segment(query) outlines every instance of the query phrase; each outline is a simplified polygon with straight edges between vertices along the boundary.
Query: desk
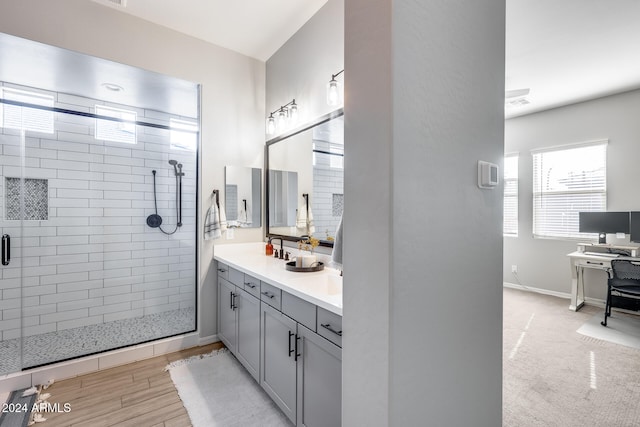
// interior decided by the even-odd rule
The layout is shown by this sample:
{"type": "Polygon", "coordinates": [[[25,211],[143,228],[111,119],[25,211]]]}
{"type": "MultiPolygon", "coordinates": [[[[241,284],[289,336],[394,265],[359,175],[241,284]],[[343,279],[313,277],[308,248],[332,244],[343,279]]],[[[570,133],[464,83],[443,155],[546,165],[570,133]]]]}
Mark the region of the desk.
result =
{"type": "Polygon", "coordinates": [[[609,256],[597,255],[576,251],[566,255],[570,258],[571,264],[572,283],[571,292],[571,301],[569,309],[577,312],[584,304],[584,269],[587,268],[605,271],[608,272],[611,267],[611,260],[616,258],[609,256]]]}

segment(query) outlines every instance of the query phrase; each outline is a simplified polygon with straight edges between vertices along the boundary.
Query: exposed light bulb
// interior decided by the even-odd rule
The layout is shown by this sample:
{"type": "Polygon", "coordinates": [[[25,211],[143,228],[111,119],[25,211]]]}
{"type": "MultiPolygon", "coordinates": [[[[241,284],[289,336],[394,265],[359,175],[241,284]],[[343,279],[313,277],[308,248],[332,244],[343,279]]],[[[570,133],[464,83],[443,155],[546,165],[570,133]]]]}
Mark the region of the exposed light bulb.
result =
{"type": "Polygon", "coordinates": [[[276,125],[278,132],[282,132],[286,127],[287,117],[287,113],[285,109],[281,108],[279,111],[276,125]]]}
{"type": "Polygon", "coordinates": [[[333,78],[331,79],[327,85],[327,104],[331,106],[335,106],[340,104],[342,102],[341,97],[340,83],[333,78]]]}
{"type": "Polygon", "coordinates": [[[266,133],[269,135],[273,135],[275,132],[276,128],[275,119],[271,113],[270,115],[267,119],[266,124],[266,133]]]}
{"type": "Polygon", "coordinates": [[[290,121],[292,124],[296,124],[298,120],[298,109],[297,105],[294,100],[292,104],[289,108],[289,111],[290,121]]]}

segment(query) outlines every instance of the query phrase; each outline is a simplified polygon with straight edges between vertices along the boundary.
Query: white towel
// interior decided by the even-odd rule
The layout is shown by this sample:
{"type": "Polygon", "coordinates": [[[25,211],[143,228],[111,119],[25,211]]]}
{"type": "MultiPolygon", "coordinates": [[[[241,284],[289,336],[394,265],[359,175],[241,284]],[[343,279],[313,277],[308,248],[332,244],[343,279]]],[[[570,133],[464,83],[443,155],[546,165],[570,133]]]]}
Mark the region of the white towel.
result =
{"type": "Polygon", "coordinates": [[[296,227],[301,230],[303,230],[304,234],[311,236],[315,233],[315,228],[313,220],[313,214],[311,210],[311,206],[309,204],[307,212],[306,198],[302,197],[302,202],[298,204],[300,206],[297,210],[296,223],[296,227]]]}
{"type": "Polygon", "coordinates": [[[223,234],[227,229],[228,227],[228,221],[227,223],[225,208],[223,202],[219,202],[219,209],[220,225],[220,229],[223,234]]]}
{"type": "Polygon", "coordinates": [[[224,231],[226,231],[226,217],[223,209],[219,209],[214,199],[205,216],[204,233],[204,240],[212,240],[219,239],[224,231]]]}
{"type": "Polygon", "coordinates": [[[250,211],[248,205],[246,209],[241,205],[239,214],[238,218],[238,222],[240,227],[250,227],[252,222],[251,219],[250,211]]]}
{"type": "Polygon", "coordinates": [[[341,217],[335,236],[333,244],[333,248],[331,256],[332,262],[339,265],[341,267],[343,263],[342,261],[343,245],[343,217],[341,217]]]}

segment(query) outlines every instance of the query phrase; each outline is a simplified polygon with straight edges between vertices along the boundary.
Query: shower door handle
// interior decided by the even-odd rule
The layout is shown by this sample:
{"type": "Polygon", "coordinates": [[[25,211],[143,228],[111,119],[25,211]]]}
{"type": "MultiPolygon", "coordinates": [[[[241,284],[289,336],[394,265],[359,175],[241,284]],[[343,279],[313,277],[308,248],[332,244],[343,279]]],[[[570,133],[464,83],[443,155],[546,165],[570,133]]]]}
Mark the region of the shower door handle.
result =
{"type": "Polygon", "coordinates": [[[1,247],[1,251],[2,265],[9,265],[10,261],[10,236],[7,234],[3,234],[2,238],[1,247]]]}

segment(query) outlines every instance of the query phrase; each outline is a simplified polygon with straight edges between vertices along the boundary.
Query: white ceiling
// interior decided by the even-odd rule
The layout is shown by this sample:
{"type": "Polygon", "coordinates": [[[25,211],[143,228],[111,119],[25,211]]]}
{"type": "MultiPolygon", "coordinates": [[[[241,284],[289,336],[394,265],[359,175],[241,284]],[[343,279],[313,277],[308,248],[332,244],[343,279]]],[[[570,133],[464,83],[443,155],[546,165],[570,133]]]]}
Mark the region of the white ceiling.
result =
{"type": "Polygon", "coordinates": [[[265,61],[274,53],[325,4],[327,0],[176,0],[124,0],[125,7],[115,6],[113,2],[119,2],[123,0],[92,0],[98,3],[111,6],[123,12],[235,51],[260,60],[265,61]]]}
{"type": "Polygon", "coordinates": [[[506,108],[506,117],[512,117],[612,94],[640,88],[640,1],[634,0],[507,0],[506,29],[506,91],[530,87],[529,104],[521,107],[506,108]]]}
{"type": "MultiPolygon", "coordinates": [[[[506,90],[529,88],[528,105],[504,108],[508,118],[634,89],[640,88],[640,0],[506,0],[506,90]]],[[[127,103],[145,108],[151,100],[156,109],[186,115],[196,115],[197,101],[195,84],[72,52],[39,44],[27,47],[24,43],[34,43],[0,34],[0,80],[108,100],[108,92],[102,98],[96,89],[104,81],[116,83],[126,88],[127,103]],[[82,80],[69,73],[69,69],[82,70],[82,80]],[[173,110],[182,103],[181,113],[173,110]]],[[[328,0],[185,0],[180,2],[169,0],[128,0],[126,8],[110,5],[118,10],[265,61],[328,0]]],[[[101,4],[111,4],[113,0],[92,0],[101,4]]]]}
{"type": "Polygon", "coordinates": [[[114,103],[166,112],[194,118],[198,116],[198,85],[184,80],[72,51],[5,34],[0,33],[0,81],[41,89],[71,94],[114,103]],[[115,84],[125,89],[121,92],[112,92],[101,85],[104,83],[115,84]]]}
{"type": "MultiPolygon", "coordinates": [[[[629,90],[640,88],[640,0],[506,0],[506,90],[529,88],[530,92],[526,99],[528,105],[506,106],[505,117],[513,117],[629,90]]],[[[178,2],[167,0],[128,0],[127,7],[119,10],[262,60],[267,59],[324,4],[327,0],[237,0],[232,2],[219,0],[193,0],[178,2]]],[[[93,0],[107,4],[113,0],[93,0]]]]}

